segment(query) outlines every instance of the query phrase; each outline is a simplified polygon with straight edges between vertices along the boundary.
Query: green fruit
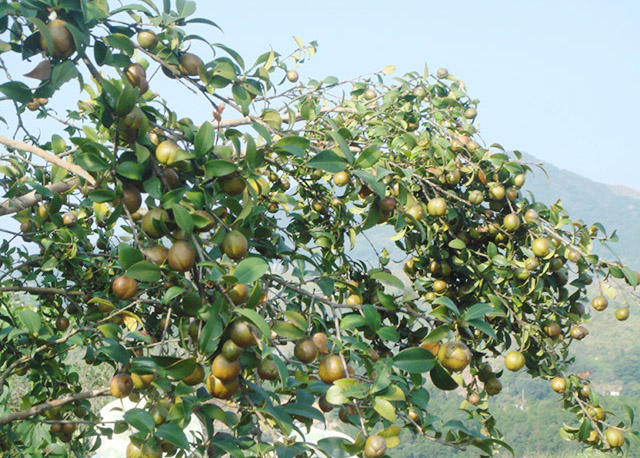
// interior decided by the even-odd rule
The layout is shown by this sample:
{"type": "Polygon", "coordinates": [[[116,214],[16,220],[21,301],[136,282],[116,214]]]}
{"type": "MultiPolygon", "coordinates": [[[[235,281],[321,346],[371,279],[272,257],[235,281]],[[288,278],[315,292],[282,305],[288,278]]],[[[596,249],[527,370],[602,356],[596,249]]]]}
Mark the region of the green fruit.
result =
{"type": "Polygon", "coordinates": [[[447,69],[445,68],[439,68],[436,73],[437,78],[441,79],[446,78],[449,74],[447,69]]]}
{"type": "Polygon", "coordinates": [[[407,209],[407,214],[414,218],[416,221],[420,221],[423,219],[424,215],[423,211],[422,206],[418,204],[414,204],[407,209]]]}
{"type": "Polygon", "coordinates": [[[164,210],[160,208],[151,208],[144,216],[141,223],[143,232],[149,237],[153,239],[159,239],[165,235],[164,228],[170,220],[169,214],[164,210]]]}
{"type": "Polygon", "coordinates": [[[318,354],[318,349],[313,340],[306,338],[308,339],[303,339],[297,342],[294,348],[294,356],[300,361],[305,364],[309,364],[313,362],[317,358],[318,354]]]}
{"type": "Polygon", "coordinates": [[[615,313],[615,315],[616,319],[620,321],[624,321],[628,319],[629,315],[629,307],[625,307],[621,308],[618,308],[615,313]]]}
{"type": "Polygon", "coordinates": [[[489,195],[492,200],[499,201],[505,198],[505,190],[503,186],[501,185],[495,185],[491,187],[489,191],[489,195]]]}
{"type": "Polygon", "coordinates": [[[318,375],[323,382],[327,384],[331,384],[335,381],[346,377],[346,373],[341,358],[336,355],[329,355],[322,358],[320,361],[318,369],[318,375]]]}
{"type": "Polygon", "coordinates": [[[155,154],[157,161],[161,164],[166,165],[170,165],[174,163],[176,158],[177,153],[180,148],[174,141],[170,140],[165,140],[159,144],[156,148],[155,154]]]}
{"type": "Polygon", "coordinates": [[[623,432],[618,429],[609,428],[605,432],[605,436],[606,440],[610,447],[614,448],[618,448],[624,445],[625,440],[623,432]]]}
{"type": "Polygon", "coordinates": [[[255,345],[256,342],[250,327],[246,322],[240,321],[235,321],[232,325],[229,334],[230,339],[238,346],[244,348],[249,347],[255,345]]]}
{"type": "Polygon", "coordinates": [[[336,186],[341,187],[346,186],[349,182],[350,177],[348,173],[345,171],[341,171],[339,172],[338,172],[334,175],[333,180],[336,186]]]}
{"type": "Polygon", "coordinates": [[[447,212],[447,204],[445,199],[440,197],[430,199],[427,205],[427,210],[430,215],[435,216],[444,216],[447,212]]]}
{"type": "Polygon", "coordinates": [[[182,309],[186,314],[190,315],[195,316],[202,306],[202,301],[199,294],[195,291],[187,291],[182,298],[182,309]]]}
{"type": "Polygon", "coordinates": [[[165,247],[161,245],[155,245],[148,247],[143,250],[144,254],[156,265],[162,265],[167,259],[169,250],[165,247]]]}
{"type": "Polygon", "coordinates": [[[156,34],[152,31],[147,30],[143,30],[138,33],[137,41],[142,48],[146,50],[151,50],[157,46],[159,40],[156,34]]]}
{"type": "Polygon", "coordinates": [[[539,216],[536,210],[532,209],[528,209],[525,213],[524,218],[526,222],[530,224],[538,220],[539,216]]]}
{"type": "Polygon", "coordinates": [[[205,374],[203,369],[201,365],[196,363],[194,367],[193,372],[189,375],[183,378],[182,381],[186,384],[190,386],[194,386],[200,384],[204,379],[205,374]]]}
{"type": "Polygon", "coordinates": [[[365,100],[369,101],[375,99],[377,96],[376,92],[372,89],[368,89],[364,92],[364,96],[365,100]]]}
{"type": "Polygon", "coordinates": [[[220,380],[224,382],[230,381],[236,378],[239,374],[241,370],[241,364],[239,360],[230,361],[225,358],[222,354],[220,354],[214,358],[211,367],[211,374],[220,380]]]}
{"type": "Polygon", "coordinates": [[[47,28],[52,38],[53,49],[50,50],[45,39],[41,34],[40,41],[43,50],[51,56],[57,59],[63,59],[72,55],[76,49],[75,43],[71,33],[66,26],[66,22],[60,19],[56,19],[47,24],[47,28]]]}
{"type": "Polygon", "coordinates": [[[222,353],[227,360],[232,361],[237,360],[241,356],[243,352],[243,348],[237,345],[233,340],[229,339],[223,345],[222,349],[222,353]]]}
{"type": "Polygon", "coordinates": [[[469,193],[469,202],[475,205],[478,205],[482,203],[484,199],[483,193],[478,190],[474,190],[469,193]]]}
{"type": "Polygon", "coordinates": [[[238,195],[242,193],[246,187],[246,184],[243,178],[238,174],[235,173],[221,178],[218,181],[223,192],[230,196],[238,195]]]}
{"type": "Polygon", "coordinates": [[[228,233],[225,236],[222,243],[222,251],[230,258],[234,260],[240,260],[247,256],[248,252],[248,242],[245,236],[240,232],[236,230],[233,230],[228,233]]]}
{"type": "Polygon", "coordinates": [[[460,372],[471,362],[471,353],[468,347],[463,342],[455,342],[448,342],[442,345],[438,353],[438,359],[442,366],[452,371],[460,372]]]}
{"type": "Polygon", "coordinates": [[[477,115],[477,111],[475,108],[471,107],[467,109],[466,109],[464,113],[464,117],[467,119],[469,119],[474,120],[477,115]]]}
{"type": "Polygon", "coordinates": [[[566,381],[564,378],[560,377],[554,377],[551,382],[552,389],[557,392],[560,393],[564,393],[564,392],[566,388],[566,381]]]}
{"type": "Polygon", "coordinates": [[[549,337],[554,338],[558,337],[561,333],[561,329],[560,325],[556,322],[552,321],[547,323],[544,327],[544,331],[549,337]]]}
{"type": "Polygon", "coordinates": [[[268,359],[263,361],[262,361],[257,370],[259,375],[262,379],[269,380],[274,380],[278,377],[279,373],[276,363],[273,361],[268,359]]]}
{"type": "Polygon", "coordinates": [[[202,60],[196,55],[191,53],[184,53],[180,59],[179,67],[182,72],[190,76],[198,76],[200,68],[204,68],[204,64],[202,60]]]}
{"type": "Polygon", "coordinates": [[[364,451],[366,458],[380,458],[384,456],[386,452],[387,448],[386,442],[384,438],[378,435],[373,435],[368,437],[365,443],[364,451]]]}
{"type": "Polygon", "coordinates": [[[544,257],[548,255],[550,250],[550,246],[549,241],[545,238],[540,237],[534,240],[531,246],[531,248],[535,256],[540,257],[544,257]]]}
{"type": "Polygon", "coordinates": [[[502,384],[498,378],[494,377],[487,379],[487,381],[484,385],[485,391],[490,395],[496,395],[500,393],[502,389],[502,384]]]}
{"type": "Polygon", "coordinates": [[[520,226],[520,219],[517,213],[510,213],[504,217],[503,224],[504,227],[506,231],[510,232],[514,232],[518,230],[520,226]]]}
{"type": "Polygon", "coordinates": [[[508,370],[513,371],[518,371],[524,366],[525,362],[525,358],[523,354],[517,351],[511,351],[506,355],[505,360],[505,366],[508,370]]]}
{"type": "Polygon", "coordinates": [[[524,185],[525,181],[525,175],[523,174],[518,174],[513,177],[513,183],[517,188],[521,188],[524,185]]]}
{"type": "Polygon", "coordinates": [[[299,76],[298,72],[294,70],[291,70],[287,72],[286,77],[288,81],[294,83],[298,81],[299,76]]]}

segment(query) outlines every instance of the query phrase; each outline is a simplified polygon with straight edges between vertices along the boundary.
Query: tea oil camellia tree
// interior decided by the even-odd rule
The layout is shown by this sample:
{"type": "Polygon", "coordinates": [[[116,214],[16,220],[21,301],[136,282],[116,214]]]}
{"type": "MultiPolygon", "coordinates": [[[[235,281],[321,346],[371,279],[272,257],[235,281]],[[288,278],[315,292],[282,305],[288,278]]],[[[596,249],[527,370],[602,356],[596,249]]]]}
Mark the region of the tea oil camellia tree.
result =
{"type": "Polygon", "coordinates": [[[30,456],[89,456],[104,437],[130,430],[129,457],[192,456],[314,457],[307,444],[293,435],[332,415],[360,430],[354,440],[324,439],[317,446],[327,456],[392,456],[403,427],[447,447],[477,447],[483,456],[507,445],[491,414],[487,398],[500,395],[503,355],[508,355],[507,368],[545,379],[576,418],[561,433],[596,449],[622,453],[637,436],[632,424],[607,413],[588,381],[570,372],[569,344],[587,336],[585,302],[603,311],[613,290],[637,286],[638,273],[592,254],[593,245],[610,239],[602,227],[571,220],[559,204],[548,207],[519,192],[531,167],[497,145],[484,145],[474,125],[478,101],[467,95],[464,83],[446,71],[409,73],[388,82],[391,69],[349,81],[308,79],[300,64],[315,53],[315,45],[301,42],[290,56],[268,51],[251,64],[224,44],[212,44],[220,32],[211,20],[194,17],[195,2],[142,0],[110,10],[106,0],[0,1],[0,54],[3,119],[17,128],[11,137],[2,136],[0,216],[16,219],[20,233],[3,233],[0,282],[0,436],[3,453],[30,456]],[[395,245],[406,261],[402,267],[390,264],[389,253],[381,251],[373,263],[352,258],[351,249],[381,225],[393,229],[395,245]],[[213,112],[211,120],[184,119],[157,91],[160,85],[197,94],[213,112]],[[452,389],[467,394],[457,420],[444,424],[428,414],[431,393],[452,389]],[[137,403],[118,424],[102,422],[95,397],[127,397],[137,403]],[[83,367],[96,367],[109,378],[101,385],[81,377],[83,367]],[[79,100],[62,100],[59,90],[80,83],[79,100]],[[212,52],[202,56],[189,51],[195,42],[206,42],[212,52]],[[195,417],[204,433],[187,436],[184,429],[195,417]],[[38,113],[35,122],[23,122],[25,109],[38,113]],[[210,31],[205,37],[193,34],[195,26],[210,31]],[[62,118],[48,102],[67,110],[62,118]]]}

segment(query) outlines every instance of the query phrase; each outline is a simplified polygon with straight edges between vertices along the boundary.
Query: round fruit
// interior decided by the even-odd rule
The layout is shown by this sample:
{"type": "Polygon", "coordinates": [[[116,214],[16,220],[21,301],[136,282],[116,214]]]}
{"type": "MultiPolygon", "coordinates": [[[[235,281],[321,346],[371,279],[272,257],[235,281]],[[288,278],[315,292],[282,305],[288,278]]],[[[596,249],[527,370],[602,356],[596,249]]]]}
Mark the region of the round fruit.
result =
{"type": "Polygon", "coordinates": [[[440,348],[440,342],[424,342],[420,344],[420,347],[427,350],[435,356],[437,356],[438,353],[440,348]]]}
{"type": "Polygon", "coordinates": [[[236,284],[228,293],[229,297],[235,305],[240,305],[244,303],[248,300],[248,294],[249,294],[247,285],[241,284],[236,284]]]}
{"type": "Polygon", "coordinates": [[[286,77],[290,83],[291,82],[294,83],[298,81],[299,75],[297,71],[293,70],[289,70],[286,75],[286,77]]]}
{"type": "Polygon", "coordinates": [[[619,308],[615,311],[615,315],[616,319],[620,321],[624,321],[628,319],[629,315],[629,307],[622,307],[624,308],[619,308]]]}
{"type": "Polygon", "coordinates": [[[377,96],[376,92],[372,89],[367,89],[364,93],[364,98],[369,101],[375,99],[377,96]]]}
{"type": "Polygon", "coordinates": [[[318,404],[319,408],[324,412],[327,413],[333,410],[335,406],[335,405],[329,402],[326,397],[326,394],[323,394],[319,399],[318,404]]]}
{"type": "Polygon", "coordinates": [[[167,259],[169,251],[167,248],[161,245],[155,245],[144,249],[144,253],[154,264],[158,265],[162,265],[167,259]]]}
{"type": "Polygon", "coordinates": [[[484,199],[483,193],[478,190],[474,190],[469,193],[469,198],[468,196],[469,202],[470,202],[475,205],[478,205],[482,203],[484,199]]]}
{"type": "Polygon", "coordinates": [[[295,346],[294,351],[294,356],[300,361],[305,364],[309,364],[316,360],[318,353],[318,348],[315,344],[312,339],[306,339],[298,340],[295,346]]]}
{"type": "Polygon", "coordinates": [[[200,384],[204,379],[205,374],[202,365],[196,363],[194,367],[193,372],[189,375],[183,378],[182,381],[186,384],[190,386],[194,386],[200,384]]]}
{"type": "Polygon", "coordinates": [[[328,340],[327,335],[323,332],[317,332],[311,337],[314,343],[318,349],[319,353],[324,355],[328,354],[328,340]]]}
{"type": "Polygon", "coordinates": [[[544,331],[549,337],[554,338],[558,337],[561,333],[561,329],[560,325],[556,322],[552,321],[547,323],[544,327],[544,331]]]}
{"type": "Polygon", "coordinates": [[[110,389],[111,395],[117,398],[123,398],[129,395],[133,388],[133,381],[131,376],[127,373],[119,373],[112,378],[110,382],[110,389]]]}
{"type": "Polygon", "coordinates": [[[167,165],[173,164],[175,161],[177,151],[181,148],[172,140],[165,140],[159,144],[156,148],[155,155],[157,160],[160,164],[167,165]]]}
{"type": "Polygon", "coordinates": [[[468,402],[473,405],[475,406],[476,405],[480,402],[481,398],[479,394],[475,392],[472,392],[468,397],[468,402]]]}
{"type": "Polygon", "coordinates": [[[146,50],[150,50],[156,47],[158,43],[158,38],[154,32],[147,30],[143,30],[138,33],[137,41],[142,48],[146,50]]]}
{"type": "Polygon", "coordinates": [[[406,213],[417,221],[421,221],[423,219],[424,215],[422,207],[418,204],[414,204],[407,209],[406,213]]]}
{"type": "Polygon", "coordinates": [[[221,178],[218,181],[223,192],[230,196],[238,195],[242,193],[246,187],[245,181],[243,179],[240,175],[234,173],[221,178]]]}
{"type": "Polygon", "coordinates": [[[408,408],[407,414],[408,418],[414,422],[419,422],[420,418],[420,416],[417,411],[411,408],[409,410],[408,408]]]}
{"type": "Polygon", "coordinates": [[[222,243],[222,251],[230,258],[234,260],[240,260],[247,256],[248,250],[248,242],[245,236],[239,230],[233,230],[228,233],[225,236],[222,243]]]}
{"type": "Polygon", "coordinates": [[[128,276],[123,275],[118,277],[113,281],[112,285],[112,289],[114,296],[121,300],[130,300],[134,298],[137,294],[138,290],[138,284],[136,280],[128,276]]]}
{"type": "Polygon", "coordinates": [[[63,315],[59,315],[56,320],[55,325],[56,329],[61,332],[65,332],[69,327],[69,320],[63,315]]]}
{"type": "Polygon", "coordinates": [[[523,186],[525,182],[525,175],[523,174],[518,174],[513,177],[513,185],[519,188],[523,186]]]}
{"type": "Polygon", "coordinates": [[[47,24],[47,28],[52,38],[53,49],[50,50],[45,39],[41,34],[40,42],[43,50],[48,54],[57,59],[63,59],[72,55],[76,49],[75,43],[72,35],[66,27],[66,22],[60,19],[56,19],[47,24]]]}
{"type": "Polygon", "coordinates": [[[412,275],[415,271],[415,258],[410,258],[404,262],[403,267],[404,272],[408,275],[412,275]]]}
{"type": "Polygon", "coordinates": [[[592,306],[595,310],[600,311],[602,311],[606,309],[608,305],[608,302],[606,298],[602,296],[596,296],[592,301],[592,306]]]}
{"type": "Polygon", "coordinates": [[[190,76],[197,76],[199,73],[199,69],[204,66],[203,62],[197,55],[190,53],[184,53],[180,59],[179,67],[182,72],[190,76]]]}
{"type": "Polygon", "coordinates": [[[596,407],[592,408],[588,408],[587,411],[590,416],[598,420],[602,421],[604,420],[606,416],[604,410],[600,407],[596,407]]]}
{"type": "Polygon", "coordinates": [[[152,208],[144,216],[142,220],[142,229],[146,235],[153,239],[159,239],[165,235],[163,224],[166,225],[170,220],[168,213],[164,210],[160,208],[152,208]]]}
{"type": "Polygon", "coordinates": [[[77,220],[77,215],[73,213],[69,212],[68,212],[63,215],[63,224],[68,227],[68,226],[72,226],[76,224],[77,220]]]}
{"type": "Polygon", "coordinates": [[[577,340],[581,340],[588,335],[584,332],[587,330],[582,326],[573,326],[570,331],[570,333],[571,337],[577,340]]]}
{"type": "Polygon", "coordinates": [[[53,434],[59,434],[62,430],[62,424],[60,423],[52,423],[50,427],[50,433],[53,434]]]}
{"type": "Polygon", "coordinates": [[[468,365],[471,360],[471,353],[468,347],[463,342],[447,342],[441,346],[438,355],[438,359],[442,366],[452,371],[461,371],[468,365]]]}
{"type": "Polygon", "coordinates": [[[520,226],[520,220],[519,216],[515,213],[510,213],[504,217],[503,223],[504,229],[510,232],[515,232],[520,226]]]}
{"type": "Polygon", "coordinates": [[[471,107],[467,109],[466,109],[464,113],[464,117],[467,119],[469,119],[474,120],[477,115],[477,111],[475,108],[471,107]]]}
{"type": "Polygon", "coordinates": [[[368,437],[365,443],[364,453],[367,458],[380,458],[384,456],[386,452],[387,448],[386,442],[384,438],[378,435],[373,435],[368,437]]]}
{"type": "Polygon", "coordinates": [[[140,446],[137,445],[132,442],[130,442],[126,450],[126,458],[162,458],[162,451],[154,445],[146,443],[140,446]]]}
{"type": "Polygon", "coordinates": [[[327,384],[331,384],[335,381],[346,377],[346,373],[340,357],[336,355],[329,355],[321,358],[319,365],[319,376],[322,381],[327,384]]]}
{"type": "Polygon", "coordinates": [[[491,187],[489,191],[489,195],[492,200],[499,201],[505,198],[505,190],[503,186],[501,185],[495,185],[491,187]]]}
{"type": "Polygon", "coordinates": [[[187,291],[182,298],[181,305],[184,312],[189,315],[195,316],[200,308],[202,307],[202,301],[199,294],[195,291],[187,291]]]}
{"type": "Polygon", "coordinates": [[[525,362],[525,358],[523,354],[517,351],[511,351],[506,355],[505,360],[505,366],[508,370],[513,371],[518,371],[524,366],[525,362]]]}
{"type": "Polygon", "coordinates": [[[124,205],[130,214],[136,213],[140,207],[142,202],[142,198],[140,192],[136,188],[132,187],[126,187],[123,191],[123,201],[124,205]]]}
{"type": "Polygon", "coordinates": [[[260,377],[266,380],[274,380],[278,377],[279,373],[277,366],[275,362],[269,359],[262,361],[257,370],[260,377]]]}
{"type": "Polygon", "coordinates": [[[256,342],[250,327],[246,322],[242,321],[235,321],[232,325],[229,335],[230,339],[237,345],[240,347],[245,348],[249,347],[255,344],[256,342]]]}
{"type": "Polygon", "coordinates": [[[170,168],[165,168],[163,172],[163,176],[165,180],[171,189],[175,189],[181,186],[182,183],[178,174],[174,169],[170,168]]]}
{"type": "Polygon", "coordinates": [[[484,387],[487,394],[492,395],[496,395],[500,393],[502,389],[502,384],[499,379],[495,377],[491,377],[485,382],[484,387]]]}
{"type": "Polygon", "coordinates": [[[437,280],[435,281],[434,281],[432,286],[433,290],[436,294],[441,294],[445,292],[447,288],[447,284],[445,281],[441,280],[437,280]]]}
{"type": "Polygon", "coordinates": [[[532,209],[528,209],[525,213],[524,218],[527,223],[532,223],[538,220],[539,215],[538,214],[536,210],[532,209]]]}
{"type": "Polygon", "coordinates": [[[131,377],[134,387],[140,390],[148,388],[151,384],[155,378],[155,374],[143,374],[131,373],[131,377]]]}
{"type": "Polygon", "coordinates": [[[566,388],[566,381],[564,378],[560,377],[554,377],[551,381],[551,386],[553,390],[559,393],[564,393],[564,392],[566,388]]]}
{"type": "Polygon", "coordinates": [[[380,203],[380,208],[383,212],[388,213],[390,213],[394,211],[396,205],[396,201],[393,197],[387,196],[380,203]]]}
{"type": "Polygon", "coordinates": [[[129,66],[125,71],[125,75],[127,79],[132,86],[140,88],[144,84],[146,84],[146,72],[144,67],[140,63],[136,63],[129,66]]]}
{"type": "Polygon", "coordinates": [[[218,354],[214,359],[211,366],[211,373],[217,378],[222,381],[229,381],[237,377],[241,370],[241,364],[239,360],[231,361],[227,360],[222,354],[218,354]]]}
{"type": "Polygon", "coordinates": [[[190,270],[195,265],[196,253],[191,243],[186,241],[176,241],[168,252],[168,263],[173,270],[180,272],[185,272],[190,270]]]}
{"type": "Polygon", "coordinates": [[[582,256],[581,255],[577,250],[571,249],[567,251],[565,255],[568,260],[572,262],[576,263],[580,260],[582,256]]]}
{"type": "Polygon", "coordinates": [[[447,77],[448,75],[449,74],[447,69],[445,68],[439,68],[436,74],[437,78],[442,79],[447,77]]]}
{"type": "Polygon", "coordinates": [[[238,391],[239,385],[239,378],[237,377],[232,379],[228,381],[223,381],[219,379],[212,374],[210,374],[206,381],[206,387],[210,394],[219,399],[228,399],[234,395],[238,391]]]}
{"type": "Polygon", "coordinates": [[[583,397],[588,398],[590,393],[590,390],[591,388],[589,384],[585,384],[580,387],[580,393],[583,397]]]}
{"type": "Polygon", "coordinates": [[[427,205],[427,210],[430,215],[435,216],[444,216],[447,212],[447,204],[445,199],[441,197],[430,199],[427,205]]]}
{"type": "Polygon", "coordinates": [[[243,347],[238,346],[233,340],[229,339],[223,345],[222,350],[222,354],[227,360],[232,361],[239,359],[243,352],[243,347]]]}
{"type": "Polygon", "coordinates": [[[338,172],[334,175],[333,180],[336,186],[341,187],[346,186],[349,182],[349,174],[345,171],[342,171],[338,172]]]}
{"type": "Polygon", "coordinates": [[[362,298],[357,294],[351,294],[345,299],[346,304],[351,305],[361,305],[362,303],[362,298]]]}
{"type": "Polygon", "coordinates": [[[540,257],[544,257],[549,254],[550,248],[549,241],[545,238],[541,237],[535,239],[532,244],[531,248],[535,256],[540,257]]]}
{"type": "Polygon", "coordinates": [[[621,447],[624,444],[625,440],[623,432],[618,429],[609,428],[605,432],[605,437],[610,447],[615,448],[621,447]]]}

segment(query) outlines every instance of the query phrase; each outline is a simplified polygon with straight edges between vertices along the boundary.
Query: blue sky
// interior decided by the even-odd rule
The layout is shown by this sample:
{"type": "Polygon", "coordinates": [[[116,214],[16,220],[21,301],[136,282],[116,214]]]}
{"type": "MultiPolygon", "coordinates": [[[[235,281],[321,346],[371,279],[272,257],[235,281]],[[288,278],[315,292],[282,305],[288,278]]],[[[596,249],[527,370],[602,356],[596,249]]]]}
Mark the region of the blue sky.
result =
{"type": "Polygon", "coordinates": [[[640,2],[636,1],[474,1],[460,0],[455,2],[437,1],[393,2],[350,0],[313,3],[287,0],[274,2],[255,1],[225,2],[198,0],[198,15],[211,19],[223,28],[224,33],[208,31],[209,35],[239,51],[249,62],[270,47],[286,54],[296,46],[291,35],[319,42],[318,54],[300,69],[300,76],[316,78],[331,75],[346,78],[379,70],[388,64],[395,64],[399,72],[423,69],[425,62],[433,72],[441,66],[465,81],[472,97],[480,99],[478,123],[485,141],[528,152],[551,163],[601,182],[626,185],[640,189],[640,154],[636,137],[640,102],[640,2]]]}

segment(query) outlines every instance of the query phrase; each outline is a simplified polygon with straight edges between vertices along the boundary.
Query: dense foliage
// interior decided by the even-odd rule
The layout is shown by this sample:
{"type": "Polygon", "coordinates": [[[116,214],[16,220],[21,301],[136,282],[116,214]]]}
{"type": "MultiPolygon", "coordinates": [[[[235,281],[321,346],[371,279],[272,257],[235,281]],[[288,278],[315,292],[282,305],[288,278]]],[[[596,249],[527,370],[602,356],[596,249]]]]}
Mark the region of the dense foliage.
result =
{"type": "Polygon", "coordinates": [[[547,380],[574,417],[562,434],[599,449],[619,452],[636,436],[620,418],[607,417],[586,377],[570,373],[569,344],[586,336],[585,301],[604,311],[617,283],[637,286],[637,272],[592,254],[593,243],[608,240],[603,227],[571,220],[559,204],[549,207],[519,193],[530,165],[505,153],[500,145],[484,146],[474,125],[478,101],[467,95],[464,83],[443,69],[388,79],[394,68],[350,81],[301,79],[298,66],[315,53],[315,45],[298,41],[298,49],[286,57],[269,50],[249,67],[233,49],[189,32],[193,24],[208,24],[211,36],[218,34],[212,21],[194,17],[195,2],[165,0],[161,8],[146,0],[109,11],[106,0],[28,0],[0,3],[0,52],[34,66],[22,79],[22,66],[0,62],[8,80],[0,85],[6,108],[14,107],[17,127],[14,138],[0,137],[6,149],[1,170],[6,202],[0,204],[0,215],[15,215],[21,232],[1,245],[1,387],[22,376],[26,387],[18,405],[7,406],[0,422],[4,448],[31,456],[81,454],[100,444],[99,437],[133,429],[128,456],[307,456],[309,445],[293,437],[336,406],[340,420],[359,428],[354,442],[328,438],[317,444],[328,457],[358,454],[373,458],[392,455],[404,428],[442,446],[475,447],[486,455],[505,445],[487,399],[500,394],[502,371],[493,358],[505,354],[505,367],[547,380]],[[179,116],[155,90],[155,78],[169,78],[168,87],[194,91],[212,107],[212,120],[199,123],[179,116]],[[457,420],[438,425],[429,413],[431,392],[457,390],[466,395],[457,420]],[[108,395],[138,401],[119,424],[103,424],[91,399],[108,395]],[[393,274],[390,254],[366,236],[369,230],[382,224],[393,228],[395,246],[405,254],[404,274],[393,274]],[[63,120],[47,104],[67,82],[79,81],[87,99],[64,105],[69,110],[63,120]],[[114,376],[108,386],[88,386],[68,357],[81,348],[84,362],[114,376]],[[38,126],[22,123],[24,110],[38,111],[39,122],[60,122],[61,134],[38,139],[38,126]],[[352,257],[352,248],[365,243],[377,254],[373,264],[352,257]],[[195,40],[209,44],[215,56],[209,60],[188,51],[195,40]],[[203,425],[203,434],[190,438],[182,431],[194,416],[203,425]],[[16,306],[15,291],[35,296],[35,304],[16,306]],[[587,286],[596,281],[599,295],[588,297],[587,286]]]}

